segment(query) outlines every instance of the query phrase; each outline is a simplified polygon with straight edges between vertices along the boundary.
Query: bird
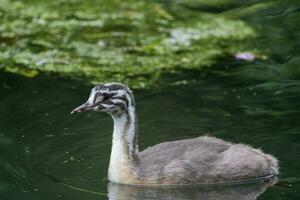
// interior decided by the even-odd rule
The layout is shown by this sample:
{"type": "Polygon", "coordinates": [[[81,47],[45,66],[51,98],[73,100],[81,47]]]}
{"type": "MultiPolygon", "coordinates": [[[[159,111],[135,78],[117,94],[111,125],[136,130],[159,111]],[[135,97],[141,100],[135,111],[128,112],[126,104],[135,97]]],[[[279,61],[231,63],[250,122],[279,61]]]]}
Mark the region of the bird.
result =
{"type": "Polygon", "coordinates": [[[91,111],[104,112],[110,114],[114,123],[113,128],[112,141],[112,145],[108,170],[108,178],[110,182],[114,183],[130,185],[186,185],[209,184],[218,184],[275,177],[279,174],[279,166],[278,161],[274,156],[264,153],[262,150],[253,148],[248,145],[238,143],[236,144],[229,142],[210,136],[201,136],[194,138],[164,142],[147,148],[143,151],[139,151],[138,146],[137,120],[135,99],[133,93],[127,85],[115,82],[109,83],[100,83],[94,86],[90,93],[88,100],[83,104],[73,110],[71,114],[91,111]]]}

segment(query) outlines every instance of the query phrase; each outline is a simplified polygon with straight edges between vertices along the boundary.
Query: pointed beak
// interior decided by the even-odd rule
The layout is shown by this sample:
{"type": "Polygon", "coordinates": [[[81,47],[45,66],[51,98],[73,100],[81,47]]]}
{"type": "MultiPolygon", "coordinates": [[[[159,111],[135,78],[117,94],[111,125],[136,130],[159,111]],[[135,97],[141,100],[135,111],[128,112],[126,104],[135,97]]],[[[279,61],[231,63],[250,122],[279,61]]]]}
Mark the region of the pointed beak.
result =
{"type": "Polygon", "coordinates": [[[85,103],[83,104],[71,111],[71,114],[76,113],[84,112],[88,111],[93,110],[93,109],[95,105],[93,104],[87,103],[85,103]]]}

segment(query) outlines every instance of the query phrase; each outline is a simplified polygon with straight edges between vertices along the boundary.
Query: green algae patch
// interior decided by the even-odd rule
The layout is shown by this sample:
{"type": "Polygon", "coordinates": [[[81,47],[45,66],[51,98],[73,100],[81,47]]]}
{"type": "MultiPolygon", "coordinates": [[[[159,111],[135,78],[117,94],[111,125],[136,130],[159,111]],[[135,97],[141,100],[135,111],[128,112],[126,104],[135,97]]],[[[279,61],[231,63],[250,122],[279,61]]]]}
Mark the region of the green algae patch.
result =
{"type": "MultiPolygon", "coordinates": [[[[210,1],[210,5],[204,3],[209,1],[201,1],[197,4],[186,1],[177,2],[167,5],[153,1],[123,1],[119,0],[103,1],[90,0],[84,1],[75,0],[69,1],[62,0],[54,1],[18,1],[0,0],[0,66],[3,70],[31,77],[39,74],[39,72],[52,73],[77,79],[90,83],[105,81],[121,81],[137,88],[154,86],[161,83],[162,76],[190,69],[200,71],[211,68],[223,58],[232,57],[236,52],[248,50],[257,51],[248,44],[257,37],[256,31],[244,21],[235,17],[231,17],[228,13],[212,12],[211,9],[220,6],[219,1],[210,1]],[[206,5],[207,10],[197,10],[191,9],[198,5],[206,5]]],[[[224,1],[221,7],[227,5],[233,5],[231,1],[224,1]]]]}

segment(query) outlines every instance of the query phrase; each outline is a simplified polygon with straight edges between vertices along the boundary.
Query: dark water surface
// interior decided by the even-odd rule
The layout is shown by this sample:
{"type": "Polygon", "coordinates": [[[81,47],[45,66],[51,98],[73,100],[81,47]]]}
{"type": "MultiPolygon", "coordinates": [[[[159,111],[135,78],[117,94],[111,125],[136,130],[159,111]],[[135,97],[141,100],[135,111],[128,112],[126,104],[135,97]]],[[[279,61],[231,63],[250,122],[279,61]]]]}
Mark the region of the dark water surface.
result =
{"type": "Polygon", "coordinates": [[[300,115],[299,111],[300,103],[299,87],[289,87],[289,90],[281,90],[274,93],[263,90],[258,86],[252,87],[248,85],[236,87],[233,81],[226,79],[204,78],[197,83],[165,89],[155,90],[141,90],[135,91],[139,121],[140,139],[140,149],[165,141],[195,137],[207,134],[231,141],[236,142],[246,143],[272,154],[279,159],[281,168],[279,182],[267,189],[268,182],[261,183],[221,187],[179,188],[149,188],[108,185],[107,174],[111,144],[112,124],[110,117],[102,113],[95,113],[76,115],[70,115],[70,111],[85,100],[89,93],[91,86],[86,86],[77,82],[51,76],[42,76],[30,79],[5,73],[0,73],[0,199],[7,200],[32,200],[41,199],[46,200],[65,199],[76,200],[107,199],[108,191],[110,199],[254,199],[259,195],[258,199],[300,199],[300,185],[299,181],[300,163],[299,159],[300,147],[300,115]]]}
{"type": "Polygon", "coordinates": [[[248,1],[232,0],[156,0],[152,1],[92,0],[52,1],[0,0],[0,200],[34,200],[151,199],[199,199],[204,200],[223,199],[300,200],[300,52],[300,0],[252,0],[248,1]],[[140,134],[140,149],[165,141],[209,135],[237,143],[245,143],[276,156],[280,162],[280,176],[277,183],[264,182],[231,186],[207,186],[183,188],[153,188],[110,185],[107,179],[113,121],[105,113],[93,113],[77,115],[70,115],[71,110],[85,101],[92,86],[83,84],[109,80],[121,81],[135,87],[144,89],[135,90],[140,134]],[[248,59],[241,60],[238,55],[248,55],[248,59]],[[67,79],[45,73],[55,74],[73,79],[67,79]],[[30,79],[3,71],[24,75],[30,79]]]}

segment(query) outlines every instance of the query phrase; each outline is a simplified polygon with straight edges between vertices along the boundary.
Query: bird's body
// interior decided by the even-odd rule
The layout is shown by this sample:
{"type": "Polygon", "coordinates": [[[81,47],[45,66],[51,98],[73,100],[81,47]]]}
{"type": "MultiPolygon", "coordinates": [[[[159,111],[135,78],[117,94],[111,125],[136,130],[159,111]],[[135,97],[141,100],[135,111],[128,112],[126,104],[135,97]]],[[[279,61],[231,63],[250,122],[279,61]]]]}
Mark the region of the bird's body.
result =
{"type": "Polygon", "coordinates": [[[73,111],[78,112],[92,110],[99,110],[111,114],[114,121],[113,142],[108,173],[109,181],[122,184],[163,185],[172,185],[201,184],[222,183],[236,181],[241,181],[264,177],[274,176],[278,174],[278,161],[273,156],[263,153],[262,151],[243,144],[234,144],[212,137],[203,136],[195,138],[162,143],[150,147],[143,151],[139,152],[137,142],[137,129],[134,98],[132,93],[126,85],[115,83],[97,85],[92,91],[88,102],[73,111]]]}
{"type": "Polygon", "coordinates": [[[232,144],[216,138],[210,137],[200,137],[196,138],[163,143],[154,146],[143,151],[138,154],[139,162],[138,168],[140,173],[148,177],[156,183],[161,184],[190,184],[213,183],[219,183],[244,180],[267,176],[277,174],[277,161],[272,156],[264,154],[259,150],[254,149],[246,145],[238,144],[232,144]]]}

